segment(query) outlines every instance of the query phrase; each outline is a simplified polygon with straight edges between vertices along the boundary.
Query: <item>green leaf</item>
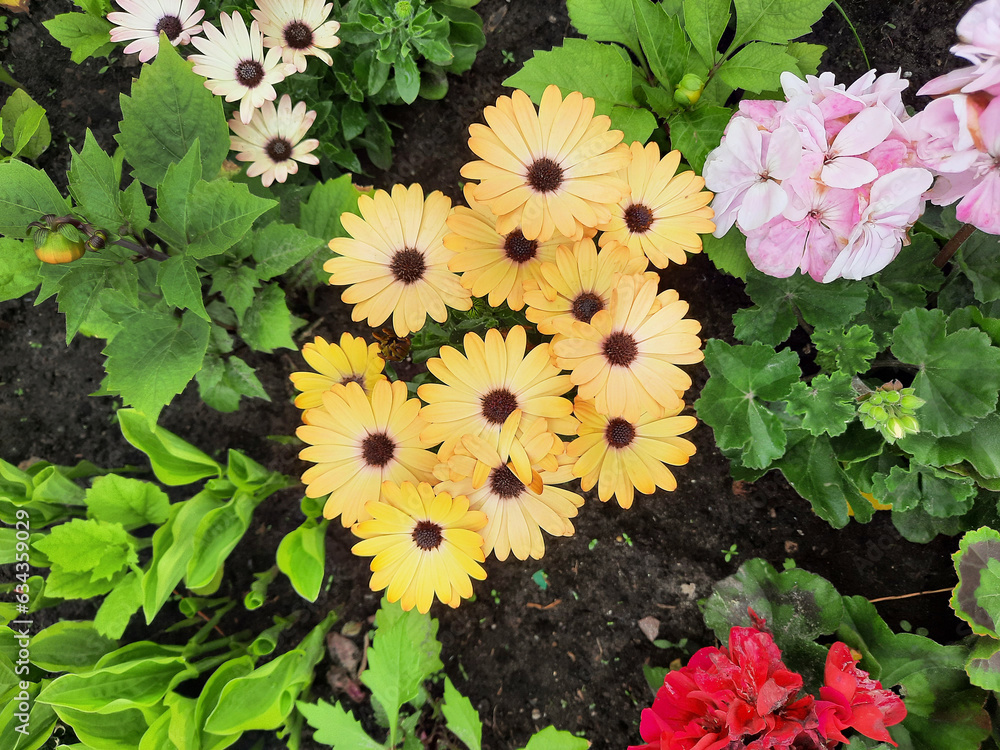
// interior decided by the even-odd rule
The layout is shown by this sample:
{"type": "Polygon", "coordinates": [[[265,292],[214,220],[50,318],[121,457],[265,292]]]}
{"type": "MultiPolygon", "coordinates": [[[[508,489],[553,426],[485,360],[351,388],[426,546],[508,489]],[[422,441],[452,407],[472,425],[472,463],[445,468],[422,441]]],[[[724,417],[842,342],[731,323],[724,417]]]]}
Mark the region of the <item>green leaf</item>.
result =
{"type": "Polygon", "coordinates": [[[874,495],[883,502],[892,503],[894,511],[905,512],[919,508],[933,517],[942,518],[964,514],[971,509],[978,490],[973,481],[966,477],[961,477],[912,462],[908,470],[894,466],[888,475],[876,475],[874,479],[874,495]]]}
{"type": "Polygon", "coordinates": [[[669,119],[671,147],[680,150],[686,160],[696,172],[701,173],[708,153],[719,146],[724,131],[729,122],[732,112],[727,107],[711,106],[704,106],[689,110],[680,110],[669,119]]]}
{"type": "Polygon", "coordinates": [[[999,638],[995,608],[991,611],[982,606],[980,599],[981,594],[1000,594],[1000,585],[995,576],[988,577],[990,562],[1000,560],[1000,532],[987,526],[967,532],[960,541],[959,549],[952,557],[958,582],[954,589],[950,604],[956,615],[967,622],[975,634],[999,638]],[[985,591],[984,584],[992,584],[985,591]]]}
{"type": "Polygon", "coordinates": [[[162,408],[184,389],[201,367],[208,345],[210,324],[189,311],[178,318],[172,315],[147,310],[130,316],[121,321],[122,328],[102,351],[107,357],[105,365],[107,375],[105,386],[107,390],[119,394],[125,403],[138,409],[155,422],[162,408]]]}
{"type": "Polygon", "coordinates": [[[469,750],[481,750],[482,732],[482,725],[478,713],[468,698],[460,694],[455,688],[450,679],[446,676],[442,709],[448,729],[466,745],[469,750]]]}
{"type": "Polygon", "coordinates": [[[316,183],[309,195],[309,199],[301,205],[299,227],[312,236],[326,242],[333,238],[346,235],[340,220],[341,214],[345,212],[360,213],[357,206],[358,198],[362,193],[352,184],[352,175],[346,174],[334,179],[316,183]]]}
{"type": "Polygon", "coordinates": [[[970,280],[977,300],[986,303],[1000,299],[1000,270],[997,266],[996,260],[1000,247],[1000,243],[996,237],[977,230],[962,246],[955,257],[955,261],[970,280]]]}
{"type": "Polygon", "coordinates": [[[690,42],[681,25],[679,16],[670,14],[664,4],[655,4],[649,0],[631,0],[634,21],[640,44],[651,71],[663,88],[670,90],[677,85],[685,73],[690,52],[690,42]]]}
{"type": "Polygon", "coordinates": [[[816,362],[824,369],[830,372],[838,371],[851,376],[869,371],[871,361],[879,351],[879,346],[872,341],[873,331],[868,325],[854,325],[847,329],[841,327],[815,330],[812,335],[812,341],[817,351],[816,362]]]}
{"type": "Polygon", "coordinates": [[[649,687],[654,698],[658,693],[660,688],[664,686],[665,678],[670,671],[669,667],[652,667],[644,662],[643,667],[643,673],[649,687]]]}
{"type": "Polygon", "coordinates": [[[656,128],[657,124],[655,116],[646,109],[618,106],[614,106],[611,112],[611,128],[623,131],[623,143],[629,144],[635,141],[645,143],[656,128]]]}
{"type": "Polygon", "coordinates": [[[993,691],[1000,690],[1000,642],[994,638],[980,638],[975,641],[965,666],[965,670],[972,684],[993,691]]]}
{"type": "Polygon", "coordinates": [[[315,730],[313,741],[332,746],[336,750],[384,750],[384,745],[374,740],[365,732],[360,723],[337,703],[330,704],[321,699],[315,704],[310,704],[299,701],[296,705],[310,726],[315,730]]]}
{"type": "Polygon", "coordinates": [[[892,352],[901,362],[918,366],[919,370],[912,383],[916,395],[927,402],[916,412],[921,429],[937,437],[953,436],[969,430],[978,418],[983,418],[995,410],[1000,389],[1000,349],[992,346],[988,335],[979,330],[965,329],[946,335],[946,319],[942,310],[911,309],[902,316],[900,324],[893,332],[892,352]]]}
{"type": "Polygon", "coordinates": [[[71,167],[67,175],[69,182],[70,193],[89,221],[111,232],[115,232],[126,219],[121,209],[119,184],[121,179],[121,162],[111,157],[101,149],[89,127],[86,132],[84,146],[80,152],[70,149],[72,156],[71,167]]]}
{"type": "Polygon", "coordinates": [[[151,524],[162,524],[169,514],[169,499],[161,489],[152,483],[113,474],[109,474],[95,479],[85,498],[88,508],[88,517],[112,523],[117,523],[127,530],[151,524]]]}
{"type": "Polygon", "coordinates": [[[840,595],[830,582],[819,576],[797,568],[778,573],[767,561],[757,558],[742,564],[737,573],[715,584],[705,608],[705,622],[723,643],[727,642],[731,627],[752,625],[748,611],[749,607],[765,620],[789,668],[803,673],[808,683],[821,682],[826,649],[815,642],[818,637],[833,633],[840,624],[843,608],[840,595]]]}
{"type": "Polygon", "coordinates": [[[816,375],[809,384],[801,381],[794,383],[787,399],[789,412],[803,417],[802,426],[813,436],[824,434],[835,436],[842,434],[856,415],[855,399],[857,395],[852,386],[852,376],[844,373],[836,372],[832,376],[816,375]]]}
{"type": "Polygon", "coordinates": [[[187,565],[185,584],[191,590],[207,586],[247,531],[257,501],[250,495],[240,492],[230,502],[205,514],[200,521],[194,534],[194,551],[187,565]]]}
{"type": "Polygon", "coordinates": [[[254,351],[272,352],[276,348],[297,349],[292,339],[291,334],[301,323],[300,319],[293,317],[287,307],[284,291],[276,284],[271,283],[264,286],[258,293],[245,315],[240,328],[240,336],[254,351]]]}
{"type": "Polygon", "coordinates": [[[46,174],[21,161],[14,160],[0,163],[0,235],[9,238],[25,238],[29,236],[28,223],[40,220],[42,216],[49,214],[60,216],[69,213],[69,205],[46,174]]]}
{"type": "Polygon", "coordinates": [[[13,750],[36,750],[43,747],[55,728],[58,718],[50,706],[37,702],[36,698],[40,688],[39,683],[29,683],[27,690],[30,708],[28,715],[26,732],[22,733],[19,729],[25,722],[15,717],[15,713],[21,713],[18,700],[8,700],[0,711],[0,747],[9,748],[13,750]]]}
{"type": "Polygon", "coordinates": [[[206,731],[215,734],[229,735],[251,730],[271,730],[279,728],[295,704],[295,699],[303,685],[295,680],[299,666],[307,659],[304,650],[296,649],[282,655],[244,676],[234,678],[222,687],[217,704],[206,720],[204,727],[206,731]]]}
{"type": "Polygon", "coordinates": [[[745,237],[735,225],[721,238],[717,238],[710,234],[702,236],[704,252],[709,258],[718,270],[744,280],[753,266],[747,254],[745,237]]]}
{"type": "Polygon", "coordinates": [[[132,409],[119,409],[116,414],[124,437],[134,447],[146,454],[149,458],[156,478],[165,485],[172,486],[190,484],[207,477],[221,475],[222,467],[206,454],[169,431],[150,422],[144,415],[132,409]]]}
{"type": "MultiPolygon", "coordinates": [[[[102,294],[107,290],[115,290],[121,293],[130,304],[138,302],[138,274],[135,264],[110,258],[85,256],[73,262],[61,275],[58,282],[58,302],[60,311],[66,316],[67,342],[68,345],[90,316],[100,310],[102,303],[102,294]]],[[[44,275],[48,269],[42,269],[44,275]]]]}
{"type": "Polygon", "coordinates": [[[213,272],[210,294],[221,293],[226,302],[234,310],[238,321],[242,322],[245,314],[253,302],[255,289],[259,286],[257,274],[247,265],[241,264],[233,266],[221,266],[213,272]]]}
{"type": "Polygon", "coordinates": [[[107,54],[113,47],[110,38],[110,31],[114,26],[103,18],[83,13],[63,13],[41,23],[57,41],[71,51],[71,60],[78,65],[90,57],[107,54]]]}
{"type": "Polygon", "coordinates": [[[200,396],[210,407],[225,413],[237,411],[242,397],[255,397],[270,401],[270,397],[264,389],[252,368],[238,357],[230,356],[225,359],[210,353],[205,359],[203,367],[196,375],[200,396]]]}
{"type": "Polygon", "coordinates": [[[744,47],[719,68],[718,74],[726,84],[735,89],[742,89],[758,93],[780,89],[780,74],[787,71],[797,72],[796,59],[785,52],[785,47],[761,42],[754,42],[744,47]]]}
{"type": "Polygon", "coordinates": [[[822,61],[822,57],[827,48],[822,45],[800,42],[792,42],[787,45],[786,50],[789,55],[796,59],[796,64],[798,69],[799,77],[802,78],[807,75],[817,75],[822,61]]]}
{"type": "Polygon", "coordinates": [[[376,617],[377,627],[372,646],[368,651],[369,667],[361,675],[361,680],[372,692],[372,696],[383,707],[389,720],[390,744],[397,743],[399,711],[402,705],[416,698],[424,681],[444,667],[439,657],[441,645],[436,638],[438,622],[427,614],[421,614],[414,609],[404,612],[398,604],[390,604],[384,600],[376,617]]]}
{"type": "Polygon", "coordinates": [[[956,473],[992,479],[1000,479],[1000,414],[994,413],[976,423],[972,430],[955,436],[938,438],[924,432],[909,436],[899,442],[900,447],[912,454],[919,463],[937,467],[944,467],[956,473]]]}
{"type": "Polygon", "coordinates": [[[94,618],[94,626],[98,633],[109,638],[118,639],[122,637],[132,616],[142,605],[143,598],[141,577],[134,572],[129,572],[104,599],[94,618]]]}
{"type": "Polygon", "coordinates": [[[156,281],[165,301],[171,306],[189,310],[206,321],[210,319],[205,309],[200,275],[195,260],[185,254],[177,254],[160,263],[158,268],[156,281]]]}
{"type": "Polygon", "coordinates": [[[841,528],[847,524],[849,519],[848,510],[853,509],[857,521],[866,522],[871,519],[872,507],[860,497],[858,488],[840,466],[828,437],[824,435],[816,437],[804,435],[790,444],[785,454],[775,464],[795,490],[810,502],[816,514],[836,528],[841,528]]]}
{"type": "Polygon", "coordinates": [[[579,91],[586,97],[595,98],[596,114],[609,115],[614,105],[639,106],[632,92],[634,73],[638,73],[634,66],[611,46],[587,40],[566,38],[562,47],[555,47],[549,51],[537,51],[534,56],[525,62],[521,70],[506,79],[502,85],[522,89],[537,105],[547,85],[558,85],[564,96],[573,91],[579,91]]]}
{"type": "Polygon", "coordinates": [[[289,579],[298,594],[312,603],[318,596],[325,574],[325,536],[328,522],[324,521],[318,524],[315,519],[307,519],[303,524],[283,538],[279,545],[276,556],[277,566],[289,579]]]}
{"type": "Polygon", "coordinates": [[[51,144],[51,133],[44,107],[38,104],[22,89],[16,89],[7,99],[0,111],[2,146],[12,155],[34,160],[51,144]]]}
{"type": "Polygon", "coordinates": [[[582,34],[591,40],[601,42],[616,42],[627,47],[638,55],[640,48],[630,0],[568,0],[566,5],[571,24],[582,34]]]}
{"type": "Polygon", "coordinates": [[[41,264],[34,252],[31,243],[7,237],[0,237],[0,302],[17,299],[32,291],[38,287],[40,280],[38,270],[41,264]]]}
{"type": "Polygon", "coordinates": [[[737,29],[733,47],[752,40],[784,44],[791,40],[809,33],[813,25],[820,19],[830,0],[735,0],[737,15],[737,29]]]}
{"type": "Polygon", "coordinates": [[[160,657],[126,662],[104,667],[82,674],[67,674],[49,683],[40,693],[37,700],[50,705],[74,709],[88,713],[111,714],[126,708],[150,708],[162,699],[167,690],[187,676],[198,674],[182,657],[160,657]]]}
{"type": "Polygon", "coordinates": [[[137,180],[154,187],[165,177],[169,164],[182,160],[196,140],[200,142],[201,176],[210,180],[216,177],[229,151],[229,132],[220,98],[215,96],[205,88],[203,78],[192,71],[192,63],[183,60],[177,50],[161,35],[159,53],[152,63],[143,66],[139,78],[133,83],[131,97],[121,94],[122,119],[118,140],[137,180]]]}
{"type": "Polygon", "coordinates": [[[576,736],[565,730],[558,730],[553,726],[549,726],[531,736],[527,745],[521,750],[587,750],[591,744],[584,738],[576,736]]]}
{"type": "Polygon", "coordinates": [[[135,539],[124,530],[120,525],[92,519],[74,519],[66,523],[56,526],[43,538],[35,542],[33,546],[47,556],[53,568],[59,568],[68,572],[87,572],[92,583],[103,579],[110,579],[121,570],[138,562],[135,546],[135,539]]]}
{"type": "Polygon", "coordinates": [[[683,6],[685,30],[703,61],[710,67],[714,65],[718,58],[718,45],[731,17],[732,0],[684,0],[683,6]]]}
{"type": "Polygon", "coordinates": [[[713,428],[717,445],[724,451],[737,451],[744,466],[763,469],[785,452],[786,438],[780,418],[764,403],[788,398],[792,386],[801,376],[797,355],[790,349],[778,353],[763,344],[748,346],[731,346],[717,339],[710,339],[705,345],[705,361],[710,377],[695,405],[699,418],[713,428]]]}
{"type": "Polygon", "coordinates": [[[415,61],[411,56],[398,58],[393,65],[393,79],[400,97],[406,104],[412,104],[416,99],[420,90],[420,72],[415,61]]]}
{"type": "Polygon", "coordinates": [[[281,275],[306,258],[326,243],[291,225],[278,222],[272,222],[259,231],[252,233],[248,239],[250,253],[256,264],[255,272],[258,278],[265,281],[281,275]]]}
{"type": "Polygon", "coordinates": [[[61,721],[72,728],[77,737],[84,744],[83,749],[100,748],[104,750],[136,750],[149,725],[142,711],[136,708],[109,714],[99,714],[75,710],[70,708],[56,706],[55,711],[61,721]]]}
{"type": "Polygon", "coordinates": [[[85,672],[93,668],[103,656],[115,650],[118,646],[117,642],[100,634],[93,622],[64,620],[56,623],[33,635],[31,641],[30,659],[33,664],[51,672],[85,672]]]}
{"type": "Polygon", "coordinates": [[[926,307],[927,292],[937,292],[946,280],[943,271],[932,263],[940,249],[936,241],[926,233],[915,233],[910,244],[902,248],[898,257],[874,278],[876,288],[891,302],[898,315],[912,307],[926,307]]]}

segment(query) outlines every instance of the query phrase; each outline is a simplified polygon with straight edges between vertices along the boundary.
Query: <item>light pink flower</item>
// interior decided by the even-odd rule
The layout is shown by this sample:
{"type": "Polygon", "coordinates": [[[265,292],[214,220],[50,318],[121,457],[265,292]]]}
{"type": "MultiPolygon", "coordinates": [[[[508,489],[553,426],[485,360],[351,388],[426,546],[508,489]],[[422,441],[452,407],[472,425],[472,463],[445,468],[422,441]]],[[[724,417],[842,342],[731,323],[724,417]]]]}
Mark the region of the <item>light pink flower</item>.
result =
{"type": "Polygon", "coordinates": [[[919,95],[937,96],[961,92],[968,93],[987,91],[994,95],[1000,95],[1000,0],[986,0],[975,5],[963,16],[956,28],[960,42],[951,48],[952,53],[970,62],[972,66],[952,71],[929,82],[918,91],[919,95]]]}
{"type": "Polygon", "coordinates": [[[860,279],[878,272],[896,257],[904,243],[908,243],[907,232],[923,211],[924,203],[923,193],[930,187],[933,177],[929,171],[921,168],[904,168],[878,178],[871,187],[871,200],[851,234],[846,246],[827,271],[823,279],[824,284],[838,278],[860,279]]]}
{"type": "Polygon", "coordinates": [[[193,35],[202,31],[199,22],[205,14],[205,10],[198,10],[198,0],[159,0],[152,2],[145,0],[115,0],[126,12],[111,12],[106,19],[117,26],[110,33],[111,42],[131,41],[123,50],[127,54],[138,52],[140,62],[146,62],[154,58],[158,52],[160,31],[164,32],[171,43],[176,46],[189,44],[193,35]]]}
{"type": "Polygon", "coordinates": [[[814,105],[798,112],[797,124],[800,128],[804,148],[808,151],[819,153],[824,157],[820,177],[823,183],[831,187],[855,189],[878,178],[878,169],[862,156],[884,141],[893,129],[893,117],[887,109],[877,104],[859,112],[829,140],[825,121],[821,120],[819,107],[814,105]]]}
{"type": "Polygon", "coordinates": [[[241,161],[253,161],[247,172],[248,177],[261,176],[263,185],[268,188],[274,181],[284,183],[288,174],[295,174],[298,170],[298,162],[315,165],[319,163],[318,157],[310,153],[320,145],[317,139],[302,140],[318,114],[314,111],[307,111],[306,102],[299,102],[293,110],[290,96],[286,94],[280,98],[277,110],[272,102],[265,102],[259,110],[255,110],[250,124],[244,124],[236,117],[228,122],[234,134],[231,138],[231,148],[239,152],[236,158],[241,161]]]}
{"type": "Polygon", "coordinates": [[[757,228],[779,215],[786,206],[788,198],[779,182],[795,174],[801,155],[801,140],[795,128],[784,124],[771,133],[759,130],[748,118],[740,117],[732,119],[722,144],[709,155],[703,170],[706,187],[716,194],[712,206],[715,211],[716,237],[721,237],[737,222],[744,233],[757,228]]]}
{"type": "Polygon", "coordinates": [[[978,127],[971,130],[974,138],[978,136],[979,154],[968,170],[972,179],[973,185],[957,206],[957,217],[961,222],[969,223],[990,234],[1000,234],[1000,98],[995,98],[978,117],[978,127]]]}

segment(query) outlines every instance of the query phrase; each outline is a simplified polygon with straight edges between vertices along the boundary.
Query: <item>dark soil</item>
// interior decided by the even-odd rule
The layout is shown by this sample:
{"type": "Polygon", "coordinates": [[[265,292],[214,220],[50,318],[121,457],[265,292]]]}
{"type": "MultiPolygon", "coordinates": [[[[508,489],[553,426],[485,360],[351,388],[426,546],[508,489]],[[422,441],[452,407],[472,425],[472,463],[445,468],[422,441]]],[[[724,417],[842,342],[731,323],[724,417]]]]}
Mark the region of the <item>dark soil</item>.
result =
{"type": "MultiPolygon", "coordinates": [[[[869,524],[833,530],[774,472],[753,484],[734,483],[707,427],[701,425],[692,433],[699,450],[688,466],[677,470],[679,490],[639,499],[629,512],[591,497],[577,520],[574,538],[551,539],[543,561],[488,563],[489,578],[476,587],[478,599],[455,610],[436,608],[447,674],[478,708],[485,722],[484,747],[496,750],[521,747],[532,732],[549,724],[585,735],[599,749],[621,748],[638,740],[638,715],[652,699],[642,675],[642,663],[664,665],[685,653],[655,648],[640,632],[636,621],[649,615],[661,620],[660,639],[689,639],[692,648],[713,643],[697,605],[714,584],[751,557],[762,557],[779,567],[786,558],[831,580],[842,593],[876,598],[951,586],[951,538],[920,546],[903,541],[884,512],[869,524]],[[547,591],[531,580],[538,569],[548,574],[547,591]],[[735,543],[739,554],[727,563],[722,552],[735,543]]],[[[114,421],[114,400],[88,397],[102,380],[101,342],[78,337],[66,347],[63,320],[52,300],[35,307],[30,298],[0,304],[0,456],[15,464],[41,458],[67,465],[84,458],[104,467],[143,463],[143,457],[124,442],[114,421]]],[[[376,187],[415,181],[458,197],[459,167],[468,159],[467,128],[504,89],[500,83],[537,49],[547,49],[573,33],[563,1],[483,0],[477,8],[487,23],[488,43],[470,72],[453,82],[447,99],[394,110],[391,118],[401,125],[393,170],[373,177],[376,187]],[[502,51],[512,52],[517,64],[505,63],[502,51]]],[[[48,107],[54,140],[41,165],[59,182],[69,162],[68,145],[82,143],[86,126],[110,150],[120,117],[117,98],[137,69],[121,58],[102,74],[103,60],[75,66],[39,22],[71,8],[69,0],[33,1],[33,12],[9,36],[2,60],[36,100],[48,107]]],[[[160,424],[221,458],[227,448],[239,449],[271,468],[296,476],[303,468],[294,448],[268,438],[293,433],[299,421],[287,375],[303,366],[297,353],[251,357],[272,402],[253,401],[232,415],[205,408],[192,387],[165,410],[160,424]]],[[[917,86],[955,65],[948,53],[958,18],[973,3],[948,0],[843,1],[876,67],[884,71],[900,67],[917,86]]],[[[221,623],[226,632],[270,626],[270,616],[300,609],[303,617],[280,645],[289,648],[332,607],[347,621],[366,621],[376,610],[379,597],[367,589],[367,561],[350,556],[351,535],[336,524],[328,534],[327,556],[332,585],[312,606],[300,600],[280,576],[271,589],[272,603],[252,614],[238,607],[221,623]]],[[[732,341],[731,315],[748,302],[739,283],[716,272],[706,257],[694,256],[686,267],[671,268],[663,280],[691,302],[691,315],[704,323],[703,335],[732,341]]],[[[232,555],[223,592],[242,597],[256,572],[271,567],[280,537],[300,524],[299,492],[287,489],[258,508],[253,530],[232,555]]],[[[959,634],[943,594],[879,604],[883,616],[895,628],[904,619],[946,642],[959,634]]],[[[866,70],[863,58],[843,18],[831,7],[810,40],[830,46],[823,66],[848,83],[866,70]]],[[[303,297],[294,299],[295,313],[309,320],[311,333],[331,338],[346,329],[360,333],[333,289],[320,290],[311,309],[303,297]]],[[[149,629],[134,626],[126,637],[159,637],[164,615],[149,629]]],[[[324,664],[319,669],[314,694],[330,699],[324,664]]],[[[705,369],[693,366],[692,404],[706,379],[705,369]]],[[[62,616],[90,617],[84,606],[62,616]]]]}

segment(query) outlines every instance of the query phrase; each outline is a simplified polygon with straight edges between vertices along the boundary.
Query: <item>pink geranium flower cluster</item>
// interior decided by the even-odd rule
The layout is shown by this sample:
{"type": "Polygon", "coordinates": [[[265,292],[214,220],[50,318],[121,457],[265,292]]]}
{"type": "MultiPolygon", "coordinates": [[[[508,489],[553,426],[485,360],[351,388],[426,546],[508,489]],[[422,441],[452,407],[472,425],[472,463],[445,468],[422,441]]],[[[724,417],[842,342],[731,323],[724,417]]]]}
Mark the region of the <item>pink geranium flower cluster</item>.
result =
{"type": "Polygon", "coordinates": [[[826,662],[824,686],[820,690],[820,698],[800,694],[803,683],[802,676],[788,669],[781,660],[781,653],[770,634],[759,629],[735,627],[730,632],[728,648],[707,647],[698,651],[685,667],[668,673],[651,708],[643,710],[639,732],[646,744],[628,750],[727,750],[737,747],[747,750],[829,750],[848,740],[842,732],[851,728],[870,738],[896,745],[885,728],[903,721],[907,712],[901,699],[857,667],[849,646],[839,642],[831,646],[826,662]]]}
{"type": "Polygon", "coordinates": [[[836,83],[832,73],[800,79],[788,72],[780,77],[786,101],[743,101],[730,123],[720,146],[708,156],[703,172],[707,187],[715,192],[716,236],[722,237],[735,223],[746,236],[748,255],[756,268],[773,277],[787,277],[799,270],[824,283],[839,278],[859,279],[882,270],[908,241],[908,230],[924,211],[924,195],[934,178],[928,170],[918,166],[900,93],[908,84],[897,72],[878,76],[872,70],[848,87],[836,83]]]}
{"type": "Polygon", "coordinates": [[[972,7],[957,25],[960,42],[950,50],[972,64],[932,80],[919,90],[918,94],[938,97],[911,120],[918,158],[923,165],[937,173],[938,177],[928,197],[937,205],[949,205],[958,200],[957,218],[991,234],[1000,234],[1000,0],[987,0],[972,7]]]}

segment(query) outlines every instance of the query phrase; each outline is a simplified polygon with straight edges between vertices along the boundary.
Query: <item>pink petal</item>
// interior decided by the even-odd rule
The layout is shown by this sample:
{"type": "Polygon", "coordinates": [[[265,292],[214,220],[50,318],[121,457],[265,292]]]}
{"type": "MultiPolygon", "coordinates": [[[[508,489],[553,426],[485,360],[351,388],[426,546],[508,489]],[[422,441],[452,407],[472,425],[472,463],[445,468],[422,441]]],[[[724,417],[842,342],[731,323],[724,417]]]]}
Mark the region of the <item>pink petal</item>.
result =
{"type": "Polygon", "coordinates": [[[759,227],[781,214],[788,202],[788,196],[779,184],[769,180],[762,182],[756,183],[747,190],[738,214],[738,222],[741,229],[745,233],[759,227]]]}
{"type": "Polygon", "coordinates": [[[1000,172],[992,171],[967,194],[959,204],[957,210],[957,217],[959,221],[972,224],[984,232],[995,235],[1000,234],[1000,172]]]}
{"type": "Polygon", "coordinates": [[[884,140],[892,130],[893,124],[891,115],[888,110],[880,106],[875,106],[858,113],[839,133],[831,146],[831,150],[837,155],[854,156],[865,153],[884,140]]]}
{"type": "Polygon", "coordinates": [[[821,179],[823,183],[831,187],[847,189],[857,188],[878,178],[878,169],[865,159],[848,156],[839,156],[824,163],[821,175],[821,179]]]}

